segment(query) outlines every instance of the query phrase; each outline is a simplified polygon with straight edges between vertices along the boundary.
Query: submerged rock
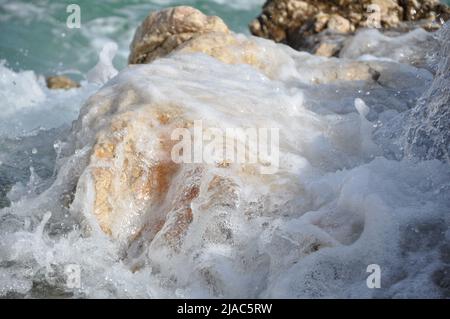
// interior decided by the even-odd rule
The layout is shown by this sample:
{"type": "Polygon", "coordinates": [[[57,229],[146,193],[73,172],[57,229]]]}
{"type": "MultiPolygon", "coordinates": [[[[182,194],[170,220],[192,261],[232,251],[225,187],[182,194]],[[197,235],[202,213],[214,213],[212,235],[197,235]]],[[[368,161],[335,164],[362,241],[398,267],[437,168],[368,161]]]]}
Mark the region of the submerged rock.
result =
{"type": "MultiPolygon", "coordinates": [[[[226,185],[236,183],[224,176],[238,176],[242,183],[257,188],[258,183],[264,183],[268,177],[255,176],[255,169],[244,165],[230,166],[222,161],[212,166],[174,163],[170,155],[175,143],[171,138],[171,132],[181,128],[193,128],[195,119],[201,118],[210,121],[202,112],[207,111],[228,113],[233,108],[242,115],[248,112],[253,116],[254,109],[248,101],[247,88],[243,88],[241,103],[247,111],[240,111],[240,105],[225,104],[218,107],[218,100],[236,99],[233,95],[220,98],[212,87],[203,82],[203,77],[193,84],[192,71],[183,58],[188,59],[192,53],[203,53],[226,64],[220,67],[228,80],[232,65],[250,67],[244,74],[259,71],[268,78],[254,79],[259,87],[267,81],[291,81],[314,85],[338,85],[342,83],[359,83],[368,89],[386,88],[390,91],[405,86],[420,87],[427,77],[427,71],[417,72],[412,68],[397,65],[392,62],[345,60],[319,58],[296,52],[289,48],[263,39],[247,37],[231,33],[223,22],[214,18],[208,18],[198,11],[188,7],[176,7],[151,14],[137,32],[132,47],[140,49],[130,55],[130,60],[151,65],[147,68],[132,66],[115,80],[91,98],[84,107],[75,127],[75,134],[79,145],[92,145],[88,166],[78,184],[76,200],[80,210],[94,218],[103,232],[127,245],[145,238],[147,243],[160,239],[174,247],[180,246],[183,235],[193,219],[192,203],[200,194],[200,182],[211,191],[222,184],[218,182],[208,184],[209,176],[215,181],[226,179],[226,185]],[[164,83],[176,69],[183,70],[192,82],[186,82],[186,93],[182,84],[179,91],[192,105],[168,92],[173,89],[176,93],[175,81],[155,86],[165,93],[147,92],[144,83],[149,84],[154,76],[162,74],[160,80],[164,83]],[[211,32],[218,24],[220,31],[211,32]],[[170,45],[162,44],[169,38],[170,45]],[[223,173],[217,174],[214,169],[218,169],[223,173]],[[134,60],[139,55],[142,59],[134,60]]],[[[195,64],[199,74],[206,72],[216,63],[201,60],[195,64]]],[[[340,18],[334,17],[336,28],[348,27],[340,18]]],[[[405,110],[406,106],[391,102],[391,109],[405,110]]],[[[256,120],[245,119],[239,126],[251,123],[256,126],[256,120]]],[[[370,109],[362,102],[357,103],[367,109],[363,116],[368,116],[370,109]]],[[[264,104],[259,95],[253,103],[264,104]]],[[[224,83],[224,92],[230,90],[229,84],[224,83]]],[[[376,153],[372,143],[365,146],[376,153]]],[[[226,189],[220,189],[218,193],[226,194],[226,189]]],[[[208,76],[212,82],[217,75],[208,76]]],[[[277,121],[284,120],[282,115],[277,121]]],[[[235,192],[234,187],[229,196],[235,192]]]]}
{"type": "Polygon", "coordinates": [[[46,79],[46,83],[48,88],[51,89],[64,89],[66,90],[80,87],[80,84],[74,81],[68,77],[66,76],[60,75],[62,76],[51,76],[46,79]]]}
{"type": "Polygon", "coordinates": [[[137,30],[130,47],[129,63],[133,64],[148,63],[159,57],[166,55],[185,42],[197,35],[212,32],[218,32],[229,33],[228,28],[220,18],[215,16],[210,17],[205,15],[198,10],[191,7],[183,6],[172,8],[152,13],[148,16],[137,30]]]}
{"type": "Polygon", "coordinates": [[[361,28],[378,28],[384,30],[408,31],[416,27],[422,27],[429,30],[434,30],[440,27],[440,24],[450,18],[450,9],[438,0],[411,1],[397,0],[366,0],[320,1],[282,0],[268,0],[263,7],[263,13],[249,25],[252,34],[279,42],[285,43],[298,50],[303,50],[328,56],[337,55],[345,40],[355,31],[361,28]]]}

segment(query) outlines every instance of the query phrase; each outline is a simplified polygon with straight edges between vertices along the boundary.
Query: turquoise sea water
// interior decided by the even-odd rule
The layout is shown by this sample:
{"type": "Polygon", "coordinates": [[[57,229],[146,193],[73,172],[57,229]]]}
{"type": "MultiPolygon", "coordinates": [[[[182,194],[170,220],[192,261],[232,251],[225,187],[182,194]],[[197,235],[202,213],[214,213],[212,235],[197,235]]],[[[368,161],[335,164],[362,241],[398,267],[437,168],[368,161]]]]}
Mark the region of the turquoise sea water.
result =
{"type": "Polygon", "coordinates": [[[136,28],[150,11],[177,5],[188,5],[196,7],[209,15],[218,15],[236,32],[248,33],[248,24],[261,10],[264,0],[106,0],[98,1],[88,0],[0,0],[0,60],[5,60],[9,68],[16,70],[32,70],[39,74],[47,75],[59,73],[69,73],[78,78],[96,64],[97,54],[105,42],[112,40],[119,44],[119,53],[114,62],[117,68],[121,69],[125,66],[128,53],[128,47],[136,28]],[[82,27],[78,29],[69,29],[66,25],[68,14],[65,7],[72,3],[77,3],[81,8],[81,17],[82,27]]]}
{"type": "Polygon", "coordinates": [[[248,33],[247,25],[259,12],[264,0],[126,0],[122,1],[112,0],[95,1],[91,0],[0,0],[0,60],[6,60],[8,66],[15,70],[32,70],[39,74],[47,75],[61,73],[83,74],[95,65],[97,53],[105,42],[112,40],[119,44],[119,53],[114,62],[118,68],[122,68],[126,63],[129,44],[136,28],[150,11],[182,4],[194,6],[209,15],[219,15],[234,31],[248,33]],[[69,29],[66,25],[66,20],[70,13],[66,12],[67,4],[76,3],[81,7],[81,21],[82,25],[80,29],[69,29]]]}

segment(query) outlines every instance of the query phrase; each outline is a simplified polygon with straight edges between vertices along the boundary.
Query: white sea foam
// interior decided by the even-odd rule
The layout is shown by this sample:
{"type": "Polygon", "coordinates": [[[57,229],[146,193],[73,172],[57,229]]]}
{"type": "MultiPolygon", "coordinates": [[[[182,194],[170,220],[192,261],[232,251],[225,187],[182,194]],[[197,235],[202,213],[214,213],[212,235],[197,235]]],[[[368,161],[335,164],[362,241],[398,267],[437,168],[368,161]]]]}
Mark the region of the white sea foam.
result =
{"type": "MultiPolygon", "coordinates": [[[[264,4],[264,0],[248,0],[244,1],[238,0],[212,0],[210,1],[224,6],[228,6],[234,9],[239,10],[248,10],[260,7],[264,4]]],[[[180,3],[178,0],[153,0],[153,3],[165,6],[172,6],[176,5],[180,3]]],[[[190,5],[194,4],[195,0],[186,0],[188,1],[184,1],[184,4],[190,5]]]]}
{"type": "MultiPolygon", "coordinates": [[[[449,239],[450,173],[447,163],[436,160],[421,161],[392,156],[387,151],[394,138],[374,141],[373,133],[382,127],[390,133],[389,120],[406,112],[415,105],[420,95],[430,87],[433,75],[428,71],[393,61],[371,61],[370,67],[380,74],[375,80],[362,69],[349,77],[352,60],[327,59],[296,52],[284,46],[254,39],[265,54],[271,57],[265,74],[248,65],[228,65],[201,54],[174,54],[148,65],[132,66],[122,71],[104,87],[82,108],[80,116],[66,140],[58,144],[57,174],[51,187],[29,198],[17,196],[23,189],[10,193],[13,205],[0,211],[0,295],[98,297],[442,297],[449,291],[436,274],[445,267],[449,239]],[[136,146],[147,160],[158,159],[156,131],[140,122],[147,114],[169,106],[175,108],[190,120],[202,119],[215,127],[280,127],[280,168],[276,174],[266,177],[241,172],[238,168],[224,169],[206,167],[206,174],[189,179],[194,166],[184,165],[170,183],[166,198],[167,228],[175,217],[169,205],[186,185],[199,183],[199,196],[191,204],[193,219],[175,252],[166,245],[160,233],[147,242],[145,236],[129,244],[135,228],[155,212],[151,209],[134,216],[134,208],[113,203],[121,221],[112,231],[114,240],[100,230],[91,206],[96,195],[90,170],[93,166],[89,159],[93,145],[114,119],[128,113],[133,127],[140,128],[136,146]],[[81,289],[68,289],[65,284],[64,267],[68,264],[80,265],[82,272],[81,289]],[[366,285],[366,267],[371,264],[380,264],[382,271],[382,289],[369,289],[366,285]],[[227,180],[224,188],[209,188],[210,182],[216,174],[227,180]],[[130,89],[138,99],[127,100],[130,89]]],[[[126,155],[119,152],[117,162],[126,155]]]]}
{"type": "Polygon", "coordinates": [[[58,127],[62,125],[69,125],[78,115],[80,106],[86,99],[91,94],[99,87],[96,85],[84,85],[80,88],[67,91],[55,90],[50,90],[46,87],[44,78],[38,76],[32,71],[26,71],[14,72],[1,63],[0,68],[0,97],[1,101],[0,124],[0,136],[14,137],[38,129],[49,129],[58,127]]]}
{"type": "Polygon", "coordinates": [[[117,44],[114,42],[110,42],[105,44],[100,52],[99,56],[99,60],[95,67],[87,73],[87,80],[91,83],[102,85],[112,78],[117,75],[118,71],[114,67],[112,62],[117,52],[118,48],[117,44]]]}
{"type": "Polygon", "coordinates": [[[31,71],[25,71],[17,73],[10,70],[2,63],[0,65],[0,98],[2,102],[2,107],[0,115],[1,118],[5,118],[17,111],[32,107],[45,99],[45,95],[41,87],[38,83],[38,80],[35,74],[31,71]]]}
{"type": "Polygon", "coordinates": [[[420,28],[418,28],[408,33],[394,37],[385,35],[380,32],[376,29],[368,29],[360,31],[357,35],[347,42],[343,49],[340,53],[340,57],[349,58],[369,59],[375,57],[380,59],[391,60],[423,67],[426,62],[426,55],[439,50],[439,46],[432,34],[420,28]]]}

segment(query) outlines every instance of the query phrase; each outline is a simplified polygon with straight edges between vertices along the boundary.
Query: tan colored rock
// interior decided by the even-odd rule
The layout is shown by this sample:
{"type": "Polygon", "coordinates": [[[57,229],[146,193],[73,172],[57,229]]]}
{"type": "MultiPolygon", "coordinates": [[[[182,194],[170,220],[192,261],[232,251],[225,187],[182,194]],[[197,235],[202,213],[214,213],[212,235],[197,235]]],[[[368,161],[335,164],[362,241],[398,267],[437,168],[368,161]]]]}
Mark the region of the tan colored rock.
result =
{"type": "Polygon", "coordinates": [[[239,45],[239,41],[234,35],[227,33],[210,33],[201,35],[194,38],[180,46],[178,52],[191,53],[199,52],[207,54],[222,61],[223,62],[232,64],[233,63],[237,63],[240,58],[235,55],[230,55],[230,47],[233,47],[239,45]]]}
{"type": "Polygon", "coordinates": [[[324,30],[327,26],[329,19],[330,21],[330,17],[328,14],[322,13],[318,13],[314,18],[315,22],[314,27],[314,31],[318,33],[324,30]]]}
{"type": "Polygon", "coordinates": [[[336,55],[339,51],[341,47],[337,44],[335,43],[323,42],[321,43],[320,43],[315,52],[316,55],[327,57],[331,57],[336,55]]]}
{"type": "Polygon", "coordinates": [[[405,0],[401,2],[404,10],[403,10],[406,20],[413,21],[423,19],[432,20],[430,19],[441,18],[446,21],[450,18],[450,11],[448,7],[439,0],[420,0],[422,1],[414,0],[405,0]]]}
{"type": "MultiPolygon", "coordinates": [[[[117,87],[107,87],[89,99],[74,127],[77,138],[77,147],[81,148],[88,144],[93,145],[88,165],[78,184],[77,197],[83,200],[83,210],[87,216],[92,215],[104,233],[127,244],[136,243],[138,239],[148,243],[159,243],[177,250],[183,243],[182,238],[196,218],[193,204],[197,198],[202,197],[200,211],[207,211],[215,205],[238,206],[238,185],[231,179],[218,176],[205,166],[193,164],[176,164],[171,158],[171,151],[176,141],[172,141],[171,134],[176,128],[190,128],[194,117],[182,102],[156,102],[152,99],[145,98],[145,90],[134,83],[123,83],[117,87]],[[202,182],[208,174],[212,175],[205,190],[208,196],[200,196],[202,182]]],[[[229,64],[248,64],[260,70],[270,77],[281,67],[276,63],[286,63],[289,59],[283,59],[284,50],[279,46],[267,41],[235,35],[227,32],[208,32],[200,34],[190,34],[190,38],[172,49],[169,54],[203,53],[229,64]]],[[[305,75],[311,73],[317,83],[331,83],[337,81],[376,81],[380,75],[368,62],[339,62],[335,59],[315,59],[321,64],[321,68],[313,64],[304,68],[305,75]]],[[[241,165],[238,173],[247,176],[257,176],[257,165],[241,165]]],[[[228,163],[217,163],[216,168],[227,170],[237,169],[228,163]]],[[[197,92],[195,96],[203,104],[209,93],[197,92]]],[[[134,66],[144,70],[158,65],[134,66]]],[[[168,25],[158,24],[160,30],[167,29],[168,25]]],[[[216,237],[216,231],[211,231],[207,236],[216,237]]],[[[257,177],[258,183],[269,177],[257,177]]],[[[151,72],[144,74],[143,79],[148,77],[151,72]]]]}
{"type": "Polygon", "coordinates": [[[215,16],[210,17],[205,15],[198,10],[187,6],[181,6],[179,7],[171,8],[153,13],[148,16],[137,30],[130,48],[131,52],[129,58],[129,64],[149,63],[159,57],[164,56],[171,52],[183,43],[198,35],[211,32],[219,32],[228,33],[229,29],[221,19],[215,16]]]}
{"type": "Polygon", "coordinates": [[[64,89],[66,90],[80,87],[80,84],[79,84],[68,77],[66,76],[51,76],[46,79],[47,88],[52,89],[64,89]]]}
{"type": "MultiPolygon", "coordinates": [[[[170,107],[166,106],[165,110],[149,105],[148,112],[144,112],[137,118],[133,112],[128,112],[115,116],[108,128],[101,132],[98,136],[90,159],[89,170],[95,192],[95,198],[92,209],[101,229],[107,234],[115,238],[124,236],[128,239],[137,237],[144,227],[143,220],[147,220],[146,212],[149,208],[156,210],[164,201],[172,176],[177,172],[178,166],[170,159],[171,141],[169,135],[170,130],[166,131],[176,114],[170,111],[170,107]],[[156,126],[162,127],[155,135],[149,148],[159,160],[151,162],[150,157],[138,142],[142,132],[156,126]],[[124,210],[129,213],[124,215],[124,210]]],[[[154,225],[160,224],[163,217],[156,215],[150,218],[154,225]]]]}
{"type": "Polygon", "coordinates": [[[268,58],[263,54],[258,44],[253,41],[246,39],[241,39],[229,33],[209,33],[207,34],[201,35],[182,45],[177,52],[184,53],[190,53],[199,52],[204,53],[221,61],[228,64],[248,64],[260,70],[268,76],[272,77],[273,66],[269,62],[268,58]]]}
{"type": "MultiPolygon", "coordinates": [[[[133,244],[136,240],[144,238],[148,244],[154,240],[157,245],[163,245],[177,251],[183,243],[183,238],[194,219],[191,203],[198,198],[203,174],[206,173],[204,165],[175,164],[169,156],[175,142],[171,140],[170,134],[176,127],[190,127],[192,123],[184,119],[182,114],[178,113],[180,106],[149,104],[139,111],[139,116],[134,110],[114,115],[110,123],[98,135],[84,177],[79,183],[86,189],[92,189],[93,201],[88,207],[102,231],[109,236],[126,244],[133,244]],[[146,140],[145,148],[139,144],[146,140]]],[[[210,200],[204,205],[218,205],[223,201],[228,205],[232,202],[237,202],[235,191],[230,180],[219,176],[213,176],[207,189],[210,200]]],[[[84,191],[79,190],[79,196],[84,191]]]]}
{"type": "Polygon", "coordinates": [[[347,33],[351,31],[352,27],[350,21],[337,14],[332,14],[334,15],[331,15],[328,21],[327,26],[328,30],[339,33],[347,33]]]}
{"type": "Polygon", "coordinates": [[[193,53],[198,52],[206,54],[228,64],[246,64],[251,66],[260,71],[268,77],[273,79],[277,77],[280,71],[289,64],[292,60],[286,52],[286,48],[269,41],[237,35],[230,33],[209,33],[198,36],[183,44],[173,53],[193,53]]]}
{"type": "MultiPolygon", "coordinates": [[[[199,196],[201,182],[205,167],[188,164],[175,164],[171,158],[171,151],[176,142],[171,139],[171,133],[177,128],[190,128],[193,122],[183,113],[183,106],[166,103],[160,105],[151,103],[142,105],[139,101],[138,93],[122,87],[119,96],[111,96],[99,93],[88,102],[78,123],[84,126],[75,126],[81,133],[88,127],[98,130],[86,170],[78,184],[77,197],[84,199],[92,198],[92,202],[83,204],[87,213],[93,215],[101,230],[106,234],[126,244],[130,244],[145,234],[147,243],[154,240],[176,250],[183,243],[182,239],[195,217],[192,211],[192,204],[199,196]],[[100,118],[108,119],[107,123],[96,126],[100,118]]],[[[378,74],[366,63],[358,62],[340,63],[337,68],[335,59],[323,61],[321,74],[317,74],[317,83],[330,83],[336,81],[373,81],[378,74]]],[[[236,186],[230,179],[213,176],[207,190],[210,194],[210,201],[204,201],[204,205],[219,205],[223,200],[223,205],[238,205],[236,186]]],[[[211,50],[210,54],[229,63],[244,61],[257,64],[262,63],[255,54],[258,48],[253,42],[247,42],[249,46],[255,45],[255,50],[247,50],[249,55],[227,55],[222,51],[210,46],[202,48],[201,44],[210,43],[222,38],[214,38],[212,34],[200,36],[205,42],[199,40],[188,43],[181,50],[211,50]]],[[[260,176],[255,166],[241,167],[241,173],[250,176],[260,176]]],[[[223,169],[233,169],[230,165],[218,162],[217,167],[223,169]]],[[[232,45],[241,39],[225,36],[232,45]]]]}

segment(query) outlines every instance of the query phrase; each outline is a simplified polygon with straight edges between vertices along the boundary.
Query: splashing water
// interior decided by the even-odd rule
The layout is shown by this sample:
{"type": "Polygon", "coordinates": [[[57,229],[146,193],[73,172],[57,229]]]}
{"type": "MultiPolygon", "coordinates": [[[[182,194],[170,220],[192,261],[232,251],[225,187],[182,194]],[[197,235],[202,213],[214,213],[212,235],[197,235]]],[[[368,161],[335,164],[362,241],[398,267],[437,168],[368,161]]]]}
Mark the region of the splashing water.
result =
{"type": "Polygon", "coordinates": [[[88,82],[97,84],[102,85],[112,78],[117,75],[118,71],[113,67],[112,61],[116,53],[118,48],[116,43],[113,42],[105,44],[99,55],[99,60],[96,66],[91,70],[87,74],[87,78],[88,82]]]}
{"type": "MultiPolygon", "coordinates": [[[[0,182],[8,187],[0,192],[6,207],[0,209],[0,295],[8,297],[160,297],[192,298],[200,297],[449,297],[444,274],[448,269],[449,244],[450,172],[441,141],[448,143],[446,131],[423,122],[423,118],[448,120],[448,24],[434,40],[443,48],[440,56],[427,60],[423,46],[400,37],[380,42],[380,34],[372,34],[382,52],[397,52],[388,58],[373,56],[352,44],[347,51],[347,59],[328,59],[298,52],[262,39],[249,38],[267,63],[260,69],[245,65],[229,65],[202,54],[176,53],[150,64],[125,68],[96,93],[99,85],[84,83],[80,89],[56,93],[45,89],[42,81],[32,73],[14,72],[3,66],[0,70],[2,79],[18,81],[17,92],[5,86],[0,88],[9,103],[0,127],[17,127],[0,138],[0,182]],[[202,118],[214,127],[276,127],[280,129],[280,167],[274,175],[262,176],[250,168],[238,166],[224,167],[185,164],[164,173],[171,174],[161,199],[139,197],[140,184],[130,191],[115,183],[104,196],[110,214],[110,237],[100,228],[96,200],[103,196],[96,172],[125,172],[131,167],[151,167],[161,159],[160,142],[164,142],[172,124],[202,118]],[[366,270],[369,264],[379,264],[382,270],[382,289],[367,289],[366,270]],[[77,265],[81,271],[81,287],[67,287],[66,265],[77,265]],[[405,64],[403,50],[412,57],[420,57],[423,68],[405,64]],[[183,209],[176,205],[188,196],[189,223],[183,224],[183,209]],[[434,139],[418,143],[417,132],[425,130],[434,139]],[[106,152],[108,143],[114,143],[113,157],[106,152]],[[68,124],[75,119],[82,104],[79,117],[69,129],[68,124]],[[163,224],[152,228],[161,217],[163,224]]],[[[150,175],[145,169],[134,178],[150,175]]]]}
{"type": "Polygon", "coordinates": [[[33,70],[39,74],[50,75],[60,73],[66,73],[78,78],[83,78],[96,62],[97,54],[107,42],[115,41],[118,45],[118,54],[114,61],[117,68],[121,69],[126,66],[130,44],[135,30],[138,26],[151,11],[160,10],[169,6],[190,5],[199,9],[207,15],[217,15],[223,18],[229,27],[237,32],[249,33],[247,23],[257,15],[265,0],[161,0],[103,0],[99,2],[88,0],[80,0],[76,1],[68,0],[0,0],[0,29],[4,32],[0,33],[0,59],[6,59],[13,70],[33,70]],[[81,7],[81,19],[82,27],[78,29],[67,29],[66,20],[69,15],[66,11],[66,7],[74,2],[81,7]]]}

